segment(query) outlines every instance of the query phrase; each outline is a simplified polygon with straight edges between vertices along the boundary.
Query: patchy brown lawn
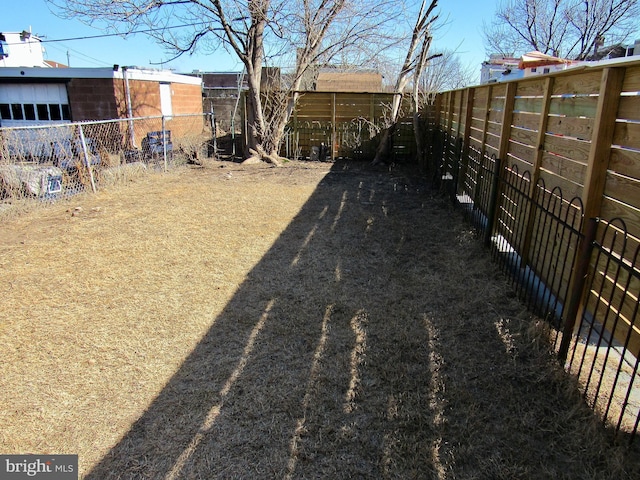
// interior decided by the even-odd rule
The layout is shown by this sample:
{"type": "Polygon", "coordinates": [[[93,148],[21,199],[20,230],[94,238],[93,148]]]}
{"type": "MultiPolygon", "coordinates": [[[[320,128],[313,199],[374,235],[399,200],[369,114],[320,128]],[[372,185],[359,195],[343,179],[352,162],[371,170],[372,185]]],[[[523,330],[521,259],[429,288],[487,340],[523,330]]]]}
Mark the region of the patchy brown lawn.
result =
{"type": "Polygon", "coordinates": [[[613,444],[548,354],[535,324],[458,213],[407,167],[372,169],[362,164],[288,164],[283,169],[212,162],[205,168],[177,170],[165,175],[150,175],[130,184],[0,220],[0,343],[3,352],[0,385],[0,453],[79,453],[83,479],[121,478],[416,478],[453,479],[640,478],[638,447],[613,444]]]}

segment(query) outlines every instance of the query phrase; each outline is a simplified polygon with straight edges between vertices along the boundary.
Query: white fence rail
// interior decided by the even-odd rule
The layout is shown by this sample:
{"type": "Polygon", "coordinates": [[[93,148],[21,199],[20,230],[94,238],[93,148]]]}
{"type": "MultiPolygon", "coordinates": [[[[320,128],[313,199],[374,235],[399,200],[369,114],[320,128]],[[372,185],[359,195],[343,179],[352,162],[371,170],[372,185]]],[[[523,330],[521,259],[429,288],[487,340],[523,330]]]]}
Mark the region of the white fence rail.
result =
{"type": "Polygon", "coordinates": [[[0,128],[0,204],[9,204],[19,201],[53,201],[85,191],[94,191],[105,184],[111,184],[148,169],[163,171],[197,158],[213,156],[214,143],[212,129],[212,119],[209,114],[201,115],[175,115],[171,117],[149,117],[120,120],[74,123],[21,127],[0,128]]]}

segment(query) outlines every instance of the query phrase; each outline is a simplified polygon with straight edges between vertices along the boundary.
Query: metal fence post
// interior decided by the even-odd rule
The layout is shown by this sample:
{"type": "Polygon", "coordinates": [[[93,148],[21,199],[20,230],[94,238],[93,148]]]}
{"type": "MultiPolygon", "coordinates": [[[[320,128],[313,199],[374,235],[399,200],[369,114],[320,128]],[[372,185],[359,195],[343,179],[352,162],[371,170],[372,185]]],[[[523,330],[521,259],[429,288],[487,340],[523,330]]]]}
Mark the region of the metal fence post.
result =
{"type": "Polygon", "coordinates": [[[78,125],[81,142],[85,164],[88,170],[90,177],[90,181],[93,193],[96,193],[96,189],[94,177],[89,154],[83,130],[82,125],[78,125]]]}
{"type": "Polygon", "coordinates": [[[585,234],[580,244],[575,266],[574,282],[572,286],[567,306],[562,338],[558,353],[558,359],[562,365],[566,360],[570,343],[580,310],[580,306],[585,284],[587,279],[590,260],[597,228],[598,218],[589,218],[586,225],[585,234]]]}
{"type": "Polygon", "coordinates": [[[462,158],[463,150],[463,139],[459,136],[456,141],[456,148],[453,165],[452,166],[452,177],[451,192],[450,192],[452,203],[457,204],[458,183],[459,181],[460,163],[462,158]]]}
{"type": "Polygon", "coordinates": [[[484,234],[484,245],[488,247],[490,245],[497,212],[499,189],[499,182],[501,170],[501,160],[493,155],[494,161],[494,168],[487,214],[487,225],[484,234]]]}
{"type": "Polygon", "coordinates": [[[212,103],[210,106],[210,119],[211,127],[213,138],[213,153],[215,159],[216,157],[216,160],[218,156],[217,141],[217,124],[213,105],[212,103]]]}
{"type": "Polygon", "coordinates": [[[162,115],[162,136],[163,152],[164,166],[164,170],[165,174],[168,170],[167,153],[167,148],[166,127],[166,119],[165,115],[162,115]]]}

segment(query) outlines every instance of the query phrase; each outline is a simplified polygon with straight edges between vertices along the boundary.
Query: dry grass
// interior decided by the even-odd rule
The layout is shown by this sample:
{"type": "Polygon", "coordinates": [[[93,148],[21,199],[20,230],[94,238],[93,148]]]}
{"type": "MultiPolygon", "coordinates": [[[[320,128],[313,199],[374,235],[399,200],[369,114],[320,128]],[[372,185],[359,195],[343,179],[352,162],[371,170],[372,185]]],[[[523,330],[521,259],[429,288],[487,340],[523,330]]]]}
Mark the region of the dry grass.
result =
{"type": "Polygon", "coordinates": [[[458,214],[447,202],[428,190],[409,168],[371,170],[357,164],[291,164],[279,169],[213,163],[202,169],[181,169],[165,175],[148,175],[126,186],[4,219],[0,237],[0,332],[3,372],[0,382],[0,453],[79,453],[82,478],[432,478],[436,479],[517,478],[639,478],[638,452],[612,443],[538,340],[538,330],[458,214]]]}

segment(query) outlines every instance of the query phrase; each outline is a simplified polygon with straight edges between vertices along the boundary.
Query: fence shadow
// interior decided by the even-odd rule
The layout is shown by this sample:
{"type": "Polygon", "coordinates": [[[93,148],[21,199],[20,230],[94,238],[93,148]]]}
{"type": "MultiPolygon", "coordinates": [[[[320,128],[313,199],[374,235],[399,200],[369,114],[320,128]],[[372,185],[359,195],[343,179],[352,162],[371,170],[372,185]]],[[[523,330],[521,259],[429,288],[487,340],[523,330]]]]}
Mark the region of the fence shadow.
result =
{"type": "Polygon", "coordinates": [[[448,473],[468,479],[479,473],[487,478],[500,472],[532,472],[542,466],[547,473],[571,471],[572,461],[596,472],[608,463],[587,448],[578,449],[574,433],[577,424],[589,421],[590,411],[566,402],[555,381],[544,382],[523,368],[532,363],[530,356],[516,356],[508,321],[522,311],[487,257],[447,201],[433,196],[424,183],[406,171],[373,170],[349,163],[336,163],[292,222],[248,276],[200,342],[142,416],[85,478],[444,478],[448,473]],[[555,428],[537,432],[533,426],[553,423],[555,428]],[[523,454],[529,442],[537,446],[536,454],[523,454]],[[546,455],[545,440],[555,447],[554,455],[546,455]],[[461,242],[468,248],[456,257],[461,242]],[[563,454],[575,448],[569,460],[563,454]]]}
{"type": "Polygon", "coordinates": [[[393,432],[404,431],[403,449],[423,444],[430,449],[429,432],[416,427],[431,423],[431,413],[416,392],[425,391],[430,381],[428,341],[419,313],[404,311],[417,290],[404,291],[405,281],[386,277],[389,261],[404,269],[411,263],[406,216],[414,212],[420,184],[410,186],[402,179],[395,179],[385,170],[362,175],[347,164],[337,163],[263,259],[254,267],[201,342],[130,431],[89,474],[87,478],[238,478],[318,475],[338,478],[348,473],[376,476],[395,461],[392,453],[399,448],[393,432]],[[419,419],[415,427],[403,428],[402,409],[410,409],[419,419]],[[389,211],[400,208],[398,197],[407,198],[407,208],[398,224],[389,211]],[[395,309],[397,319],[386,316],[395,309]],[[388,230],[399,225],[401,231],[388,230]],[[413,321],[402,324],[410,316],[413,321]]]}

